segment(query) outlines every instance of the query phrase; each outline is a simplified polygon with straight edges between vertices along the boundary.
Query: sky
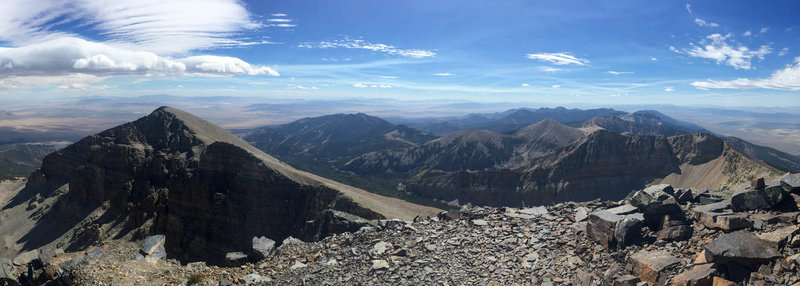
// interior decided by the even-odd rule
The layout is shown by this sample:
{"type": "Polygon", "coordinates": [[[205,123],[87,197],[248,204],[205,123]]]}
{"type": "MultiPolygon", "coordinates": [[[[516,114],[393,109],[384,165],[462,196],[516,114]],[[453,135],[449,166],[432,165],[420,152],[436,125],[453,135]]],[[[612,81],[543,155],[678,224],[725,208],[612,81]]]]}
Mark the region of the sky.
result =
{"type": "Polygon", "coordinates": [[[126,0],[3,0],[0,9],[0,102],[46,101],[90,96],[127,97],[160,94],[183,96],[234,96],[278,99],[389,98],[399,100],[464,100],[478,102],[535,102],[544,106],[577,104],[602,105],[635,104],[669,104],[691,106],[792,107],[800,104],[800,1],[453,1],[344,1],[126,0]]]}

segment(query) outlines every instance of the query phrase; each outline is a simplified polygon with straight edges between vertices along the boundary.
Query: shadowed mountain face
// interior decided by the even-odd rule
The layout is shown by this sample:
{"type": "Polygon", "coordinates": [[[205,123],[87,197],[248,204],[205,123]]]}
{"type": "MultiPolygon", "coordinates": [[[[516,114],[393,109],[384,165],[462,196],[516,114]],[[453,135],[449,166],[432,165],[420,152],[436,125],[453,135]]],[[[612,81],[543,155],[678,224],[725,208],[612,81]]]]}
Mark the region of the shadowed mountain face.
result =
{"type": "Polygon", "coordinates": [[[660,113],[656,111],[647,110],[645,111],[638,111],[630,114],[600,117],[595,118],[579,124],[584,127],[598,126],[604,129],[615,132],[624,134],[641,135],[660,135],[671,136],[675,135],[701,132],[710,133],[710,132],[700,127],[693,124],[676,120],[660,113]]]}
{"type": "Polygon", "coordinates": [[[795,173],[800,171],[800,156],[789,154],[769,147],[757,145],[736,137],[725,137],[724,139],[727,143],[746,154],[763,161],[768,164],[782,171],[795,173]]]}
{"type": "Polygon", "coordinates": [[[716,189],[729,188],[753,178],[774,176],[779,174],[776,170],[733,149],[717,137],[707,134],[678,135],[671,137],[642,135],[638,136],[625,136],[601,129],[563,148],[558,152],[539,159],[533,167],[522,169],[498,168],[474,172],[464,171],[451,172],[434,170],[406,181],[409,191],[444,200],[457,199],[461,202],[470,202],[479,204],[515,206],[545,204],[572,200],[579,201],[599,198],[615,200],[622,199],[631,192],[666,177],[678,187],[712,187],[716,189]]]}
{"type": "Polygon", "coordinates": [[[56,150],[62,144],[11,144],[9,145],[0,145],[0,179],[19,177],[23,177],[28,175],[41,164],[41,160],[48,154],[56,150]]]}
{"type": "MultiPolygon", "coordinates": [[[[25,242],[23,249],[31,249],[50,244],[64,245],[69,249],[79,249],[105,239],[140,238],[149,234],[166,234],[168,255],[184,262],[201,260],[221,264],[227,251],[248,251],[253,236],[266,236],[278,242],[290,235],[307,239],[321,237],[318,233],[307,233],[307,221],[316,221],[325,210],[341,211],[369,219],[396,217],[409,219],[415,215],[432,213],[436,210],[372,194],[297,170],[267,155],[226,131],[192,115],[169,107],[163,107],[140,119],[85,138],[74,144],[44,158],[41,169],[32,174],[28,184],[4,209],[14,209],[32,200],[40,200],[33,224],[25,226],[30,228],[19,240],[25,242]]],[[[328,229],[317,225],[314,229],[328,229]]]]}

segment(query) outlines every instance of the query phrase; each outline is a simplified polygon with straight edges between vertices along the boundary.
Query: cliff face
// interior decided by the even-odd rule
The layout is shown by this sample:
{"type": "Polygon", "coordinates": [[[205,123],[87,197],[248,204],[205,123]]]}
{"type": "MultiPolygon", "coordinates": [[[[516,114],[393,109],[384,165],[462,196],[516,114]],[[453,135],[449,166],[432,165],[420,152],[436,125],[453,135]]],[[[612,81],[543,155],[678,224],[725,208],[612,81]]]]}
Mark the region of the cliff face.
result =
{"type": "Polygon", "coordinates": [[[598,198],[614,200],[622,199],[633,190],[637,190],[654,183],[667,183],[684,188],[696,188],[729,189],[756,177],[773,177],[779,174],[775,169],[736,150],[715,136],[703,133],[680,135],[670,137],[645,135],[639,136],[625,136],[611,131],[599,130],[563,148],[558,152],[538,159],[532,167],[521,169],[499,169],[477,171],[439,172],[429,172],[408,183],[408,190],[421,195],[449,201],[456,199],[463,203],[470,202],[483,205],[502,206],[515,206],[545,204],[556,202],[592,200],[598,198]]]}
{"type": "MultiPolygon", "coordinates": [[[[341,211],[369,219],[383,218],[403,211],[394,210],[380,197],[296,170],[259,151],[225,130],[179,110],[163,107],[145,117],[86,138],[45,158],[41,169],[33,174],[27,186],[16,199],[16,205],[37,194],[53,199],[52,207],[43,210],[38,224],[26,236],[33,239],[25,248],[36,248],[55,241],[72,249],[78,249],[105,239],[128,237],[140,238],[149,234],[165,234],[167,251],[170,256],[185,262],[201,260],[216,263],[222,262],[226,252],[248,250],[253,236],[266,236],[279,242],[288,236],[319,237],[315,234],[302,233],[307,221],[313,221],[325,210],[341,211]]],[[[412,210],[405,211],[410,216],[436,210],[412,205],[412,210]]],[[[409,207],[408,203],[402,202],[396,208],[409,207]]]]}
{"type": "Polygon", "coordinates": [[[659,136],[623,136],[609,131],[598,131],[570,145],[557,154],[542,158],[534,167],[522,170],[497,170],[478,172],[460,172],[445,174],[432,174],[413,184],[410,189],[420,192],[427,190],[428,195],[443,195],[442,199],[452,199],[490,205],[532,205],[571,200],[589,200],[597,198],[610,199],[621,199],[631,191],[658,177],[662,177],[678,169],[678,163],[666,138],[659,136]]]}

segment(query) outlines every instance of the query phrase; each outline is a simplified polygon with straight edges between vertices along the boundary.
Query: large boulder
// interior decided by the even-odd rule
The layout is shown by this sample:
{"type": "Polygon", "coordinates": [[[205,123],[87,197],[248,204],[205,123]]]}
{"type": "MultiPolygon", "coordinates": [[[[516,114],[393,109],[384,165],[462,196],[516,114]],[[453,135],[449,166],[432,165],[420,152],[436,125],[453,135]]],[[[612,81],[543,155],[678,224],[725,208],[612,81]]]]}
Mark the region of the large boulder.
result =
{"type": "Polygon", "coordinates": [[[147,237],[142,243],[140,250],[141,254],[145,255],[150,255],[154,253],[158,248],[164,246],[166,240],[164,235],[152,235],[154,236],[147,237]]]}
{"type": "Polygon", "coordinates": [[[762,189],[748,189],[737,191],[731,198],[731,206],[734,211],[742,211],[760,209],[769,209],[774,207],[784,199],[783,188],[777,184],[772,184],[762,189]]]}
{"type": "Polygon", "coordinates": [[[618,215],[606,210],[601,210],[589,213],[589,221],[587,225],[587,234],[598,243],[608,249],[619,247],[623,248],[629,245],[638,243],[642,240],[641,233],[641,229],[643,225],[641,217],[636,214],[626,215],[618,215]]]}
{"type": "Polygon", "coordinates": [[[672,278],[671,285],[676,286],[711,286],[713,281],[714,275],[716,271],[713,264],[708,263],[708,264],[695,265],[692,269],[686,271],[672,278]]]}
{"type": "Polygon", "coordinates": [[[273,240],[263,236],[261,237],[253,237],[252,242],[252,254],[254,259],[259,260],[263,259],[269,256],[274,249],[276,242],[273,240]]]}
{"type": "Polygon", "coordinates": [[[791,237],[800,230],[800,226],[795,225],[790,225],[773,231],[759,234],[756,236],[772,247],[779,249],[782,248],[791,237]]]}
{"type": "Polygon", "coordinates": [[[782,176],[780,180],[780,184],[783,189],[788,192],[796,193],[800,192],[800,173],[796,173],[798,174],[789,174],[782,176]]]}
{"type": "Polygon", "coordinates": [[[719,236],[705,246],[705,253],[707,261],[724,264],[725,263],[735,263],[743,266],[750,267],[768,262],[775,259],[782,257],[781,253],[759,238],[754,234],[745,230],[741,230],[719,236]]]}
{"type": "Polygon", "coordinates": [[[659,230],[664,216],[669,215],[674,218],[683,217],[683,212],[677,202],[677,199],[672,195],[676,192],[669,184],[661,184],[648,187],[635,193],[630,200],[630,204],[638,208],[644,215],[644,221],[650,229],[659,230]]]}

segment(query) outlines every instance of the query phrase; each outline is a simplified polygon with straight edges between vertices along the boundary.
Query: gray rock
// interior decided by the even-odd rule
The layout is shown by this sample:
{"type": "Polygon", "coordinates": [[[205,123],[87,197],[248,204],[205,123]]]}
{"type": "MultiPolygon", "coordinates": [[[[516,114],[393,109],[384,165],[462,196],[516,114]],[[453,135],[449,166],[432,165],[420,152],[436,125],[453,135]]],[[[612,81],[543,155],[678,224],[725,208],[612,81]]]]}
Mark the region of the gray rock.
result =
{"type": "Polygon", "coordinates": [[[682,221],[674,221],[666,220],[661,229],[656,234],[657,240],[673,241],[674,240],[685,240],[690,239],[692,235],[694,230],[692,226],[682,221]]]}
{"type": "Polygon", "coordinates": [[[390,267],[389,263],[385,260],[372,260],[372,263],[371,270],[375,271],[380,270],[385,270],[390,268],[390,267]]]}
{"type": "Polygon", "coordinates": [[[643,210],[649,207],[653,204],[660,205],[662,201],[672,196],[674,192],[673,188],[667,184],[660,184],[648,187],[640,191],[636,192],[630,200],[630,204],[634,206],[643,210]]]}
{"type": "Polygon", "coordinates": [[[12,263],[17,266],[25,265],[38,258],[39,254],[38,248],[33,250],[28,251],[18,254],[12,261],[12,263]]]}
{"type": "Polygon", "coordinates": [[[252,253],[255,259],[263,259],[267,257],[271,254],[275,247],[275,241],[263,236],[261,237],[252,237],[252,253]]]}
{"type": "Polygon", "coordinates": [[[243,278],[245,285],[251,285],[265,283],[270,282],[273,280],[271,278],[262,276],[256,273],[250,273],[252,274],[245,275],[243,278]]]}
{"type": "Polygon", "coordinates": [[[167,252],[165,247],[164,245],[160,245],[150,254],[145,256],[145,258],[151,261],[157,261],[167,256],[167,252]]]}
{"type": "Polygon", "coordinates": [[[716,271],[713,267],[714,265],[710,263],[706,264],[696,265],[691,269],[686,271],[672,278],[672,285],[690,286],[695,285],[712,285],[714,276],[714,274],[716,271]]]}
{"type": "Polygon", "coordinates": [[[377,243],[367,252],[371,255],[376,256],[378,256],[383,255],[388,249],[392,249],[393,248],[392,244],[387,242],[382,241],[377,243]]]}
{"type": "Polygon", "coordinates": [[[615,247],[615,242],[614,235],[617,222],[623,219],[623,217],[605,210],[599,210],[601,211],[596,211],[589,214],[589,222],[587,226],[587,234],[596,242],[607,248],[611,248],[615,247]]]}
{"type": "Polygon", "coordinates": [[[619,215],[625,215],[634,213],[638,211],[638,208],[630,204],[625,204],[616,207],[607,209],[610,212],[619,215]]]}
{"type": "Polygon", "coordinates": [[[694,200],[694,198],[693,193],[691,189],[686,189],[688,190],[682,190],[682,192],[678,193],[676,193],[676,198],[679,204],[685,204],[694,200]]]}
{"type": "Polygon", "coordinates": [[[723,263],[733,262],[740,265],[749,266],[766,263],[783,256],[774,248],[760,239],[754,234],[745,230],[741,230],[719,236],[705,246],[705,250],[706,260],[710,262],[723,263]]]}
{"type": "Polygon", "coordinates": [[[586,220],[588,217],[588,210],[584,207],[577,207],[575,211],[575,220],[576,222],[580,222],[586,220]]]}
{"type": "Polygon", "coordinates": [[[614,238],[616,242],[616,247],[621,248],[631,245],[640,243],[642,241],[641,230],[643,226],[642,220],[636,218],[628,217],[624,218],[616,223],[614,231],[614,238]]]}
{"type": "Polygon", "coordinates": [[[225,256],[226,263],[230,266],[238,266],[242,265],[247,262],[247,255],[242,252],[227,252],[225,256]]]}
{"type": "Polygon", "coordinates": [[[307,265],[306,264],[299,261],[295,261],[295,263],[289,268],[293,270],[307,267],[307,265]]]}
{"type": "Polygon", "coordinates": [[[757,237],[772,247],[778,249],[782,248],[791,237],[800,230],[800,226],[795,225],[791,225],[775,230],[775,231],[758,234],[757,233],[757,237]]]}
{"type": "Polygon", "coordinates": [[[472,220],[473,225],[478,226],[485,226],[489,223],[485,220],[479,219],[474,219],[476,220],[472,220]]]}
{"type": "Polygon", "coordinates": [[[519,210],[520,213],[530,215],[547,215],[548,213],[547,208],[543,206],[537,206],[539,207],[524,208],[519,210]]]}
{"type": "Polygon", "coordinates": [[[738,191],[731,197],[731,206],[734,211],[740,211],[760,209],[770,209],[779,203],[784,199],[783,190],[779,185],[771,185],[761,189],[749,189],[738,191]]]}
{"type": "Polygon", "coordinates": [[[165,242],[165,235],[154,235],[149,237],[148,237],[143,241],[141,246],[140,251],[143,255],[150,255],[157,250],[160,246],[164,246],[165,242]]]}
{"type": "Polygon", "coordinates": [[[800,173],[795,173],[797,174],[789,174],[782,176],[780,180],[780,184],[782,188],[788,192],[796,193],[800,192],[800,173]]]}

